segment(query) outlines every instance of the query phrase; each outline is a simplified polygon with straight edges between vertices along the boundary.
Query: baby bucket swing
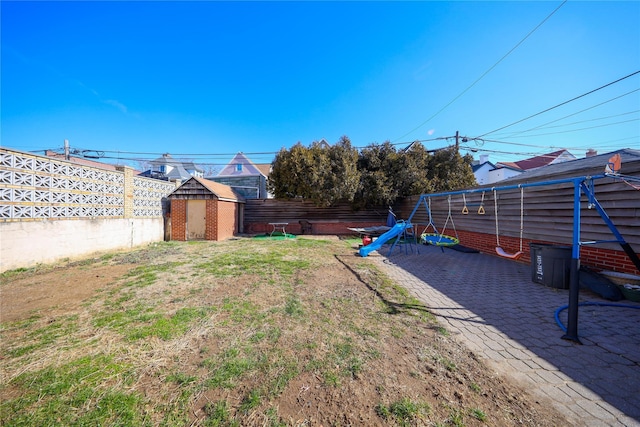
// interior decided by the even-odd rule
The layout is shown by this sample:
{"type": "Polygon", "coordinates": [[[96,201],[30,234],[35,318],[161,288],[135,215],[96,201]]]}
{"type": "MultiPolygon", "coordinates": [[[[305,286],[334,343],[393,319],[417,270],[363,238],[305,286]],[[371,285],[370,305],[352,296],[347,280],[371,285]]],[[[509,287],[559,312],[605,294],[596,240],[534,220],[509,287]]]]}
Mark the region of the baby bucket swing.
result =
{"type": "Polygon", "coordinates": [[[459,244],[459,239],[451,213],[451,197],[449,194],[448,199],[448,213],[447,218],[441,232],[439,234],[432,221],[431,210],[431,199],[429,198],[428,214],[429,218],[429,223],[421,235],[421,240],[426,244],[428,244],[442,247],[447,246],[453,246],[459,244]],[[444,233],[450,220],[456,236],[456,237],[449,236],[444,234],[444,233]],[[428,233],[426,232],[429,226],[433,227],[435,233],[428,233]]]}
{"type": "Polygon", "coordinates": [[[494,196],[495,217],[496,231],[496,248],[495,248],[497,255],[510,259],[517,260],[524,254],[523,249],[523,220],[524,216],[523,201],[524,190],[522,186],[520,186],[521,193],[520,202],[520,248],[518,252],[512,254],[507,252],[501,247],[499,239],[498,211],[497,195],[497,191],[495,189],[493,190],[494,196]]]}

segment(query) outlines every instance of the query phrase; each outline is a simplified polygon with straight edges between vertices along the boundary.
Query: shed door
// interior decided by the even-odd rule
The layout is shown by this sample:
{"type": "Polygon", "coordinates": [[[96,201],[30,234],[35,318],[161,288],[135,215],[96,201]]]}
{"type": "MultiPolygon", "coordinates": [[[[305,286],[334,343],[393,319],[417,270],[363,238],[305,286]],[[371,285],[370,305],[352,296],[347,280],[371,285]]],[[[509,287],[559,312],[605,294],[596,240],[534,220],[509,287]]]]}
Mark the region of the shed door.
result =
{"type": "Polygon", "coordinates": [[[206,200],[187,200],[187,240],[196,240],[205,238],[206,220],[206,200]]]}

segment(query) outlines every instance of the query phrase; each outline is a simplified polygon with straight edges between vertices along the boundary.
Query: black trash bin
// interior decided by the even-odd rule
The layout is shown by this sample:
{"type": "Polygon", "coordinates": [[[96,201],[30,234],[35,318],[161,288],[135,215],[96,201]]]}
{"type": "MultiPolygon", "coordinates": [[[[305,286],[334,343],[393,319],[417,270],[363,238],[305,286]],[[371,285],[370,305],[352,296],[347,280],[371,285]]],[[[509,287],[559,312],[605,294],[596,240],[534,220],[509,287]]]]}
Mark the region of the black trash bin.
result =
{"type": "Polygon", "coordinates": [[[562,246],[539,243],[530,243],[532,281],[547,286],[560,289],[568,289],[570,281],[570,271],[572,256],[572,246],[562,246]]]}

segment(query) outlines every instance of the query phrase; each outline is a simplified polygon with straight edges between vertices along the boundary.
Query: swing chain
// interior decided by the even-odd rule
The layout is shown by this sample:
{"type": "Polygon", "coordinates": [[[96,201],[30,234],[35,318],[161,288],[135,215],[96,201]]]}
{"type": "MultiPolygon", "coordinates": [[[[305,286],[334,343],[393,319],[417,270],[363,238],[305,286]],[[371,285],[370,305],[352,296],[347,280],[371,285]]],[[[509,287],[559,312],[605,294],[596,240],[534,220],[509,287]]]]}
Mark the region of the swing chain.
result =
{"type": "Polygon", "coordinates": [[[448,195],[448,212],[446,220],[444,225],[441,231],[439,241],[441,241],[444,236],[444,233],[449,222],[450,220],[457,239],[459,240],[459,238],[451,212],[451,195],[448,195]]]}
{"type": "Polygon", "coordinates": [[[482,195],[480,205],[477,212],[479,215],[483,215],[485,214],[484,203],[485,193],[483,190],[482,195]]]}
{"type": "Polygon", "coordinates": [[[492,188],[493,193],[494,197],[494,213],[495,219],[496,239],[496,243],[497,247],[501,247],[499,239],[499,234],[498,215],[498,211],[497,194],[497,190],[494,189],[496,188],[492,188]]]}
{"type": "Polygon", "coordinates": [[[524,219],[524,187],[521,185],[519,185],[521,191],[520,210],[520,252],[524,251],[523,250],[523,241],[524,219]]]}
{"type": "MultiPolygon", "coordinates": [[[[520,189],[520,234],[519,249],[521,254],[523,250],[523,243],[524,221],[524,187],[521,185],[517,185],[520,189]]],[[[498,248],[501,247],[499,239],[498,213],[497,192],[495,188],[491,188],[494,194],[494,207],[496,231],[496,243],[498,248]]]]}

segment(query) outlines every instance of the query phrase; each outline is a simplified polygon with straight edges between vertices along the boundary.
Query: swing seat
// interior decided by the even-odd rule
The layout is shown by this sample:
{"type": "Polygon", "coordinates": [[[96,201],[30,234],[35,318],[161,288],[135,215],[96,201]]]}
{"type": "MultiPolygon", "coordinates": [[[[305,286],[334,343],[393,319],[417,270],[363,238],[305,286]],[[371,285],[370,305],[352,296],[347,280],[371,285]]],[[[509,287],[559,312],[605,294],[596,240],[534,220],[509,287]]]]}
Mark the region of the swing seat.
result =
{"type": "Polygon", "coordinates": [[[459,239],[454,237],[435,233],[424,233],[421,235],[421,239],[425,244],[429,244],[439,246],[453,246],[459,244],[459,239]]]}
{"type": "Polygon", "coordinates": [[[504,249],[500,247],[496,247],[495,249],[497,254],[498,255],[509,259],[518,260],[524,253],[521,251],[511,254],[504,251],[504,249]]]}

